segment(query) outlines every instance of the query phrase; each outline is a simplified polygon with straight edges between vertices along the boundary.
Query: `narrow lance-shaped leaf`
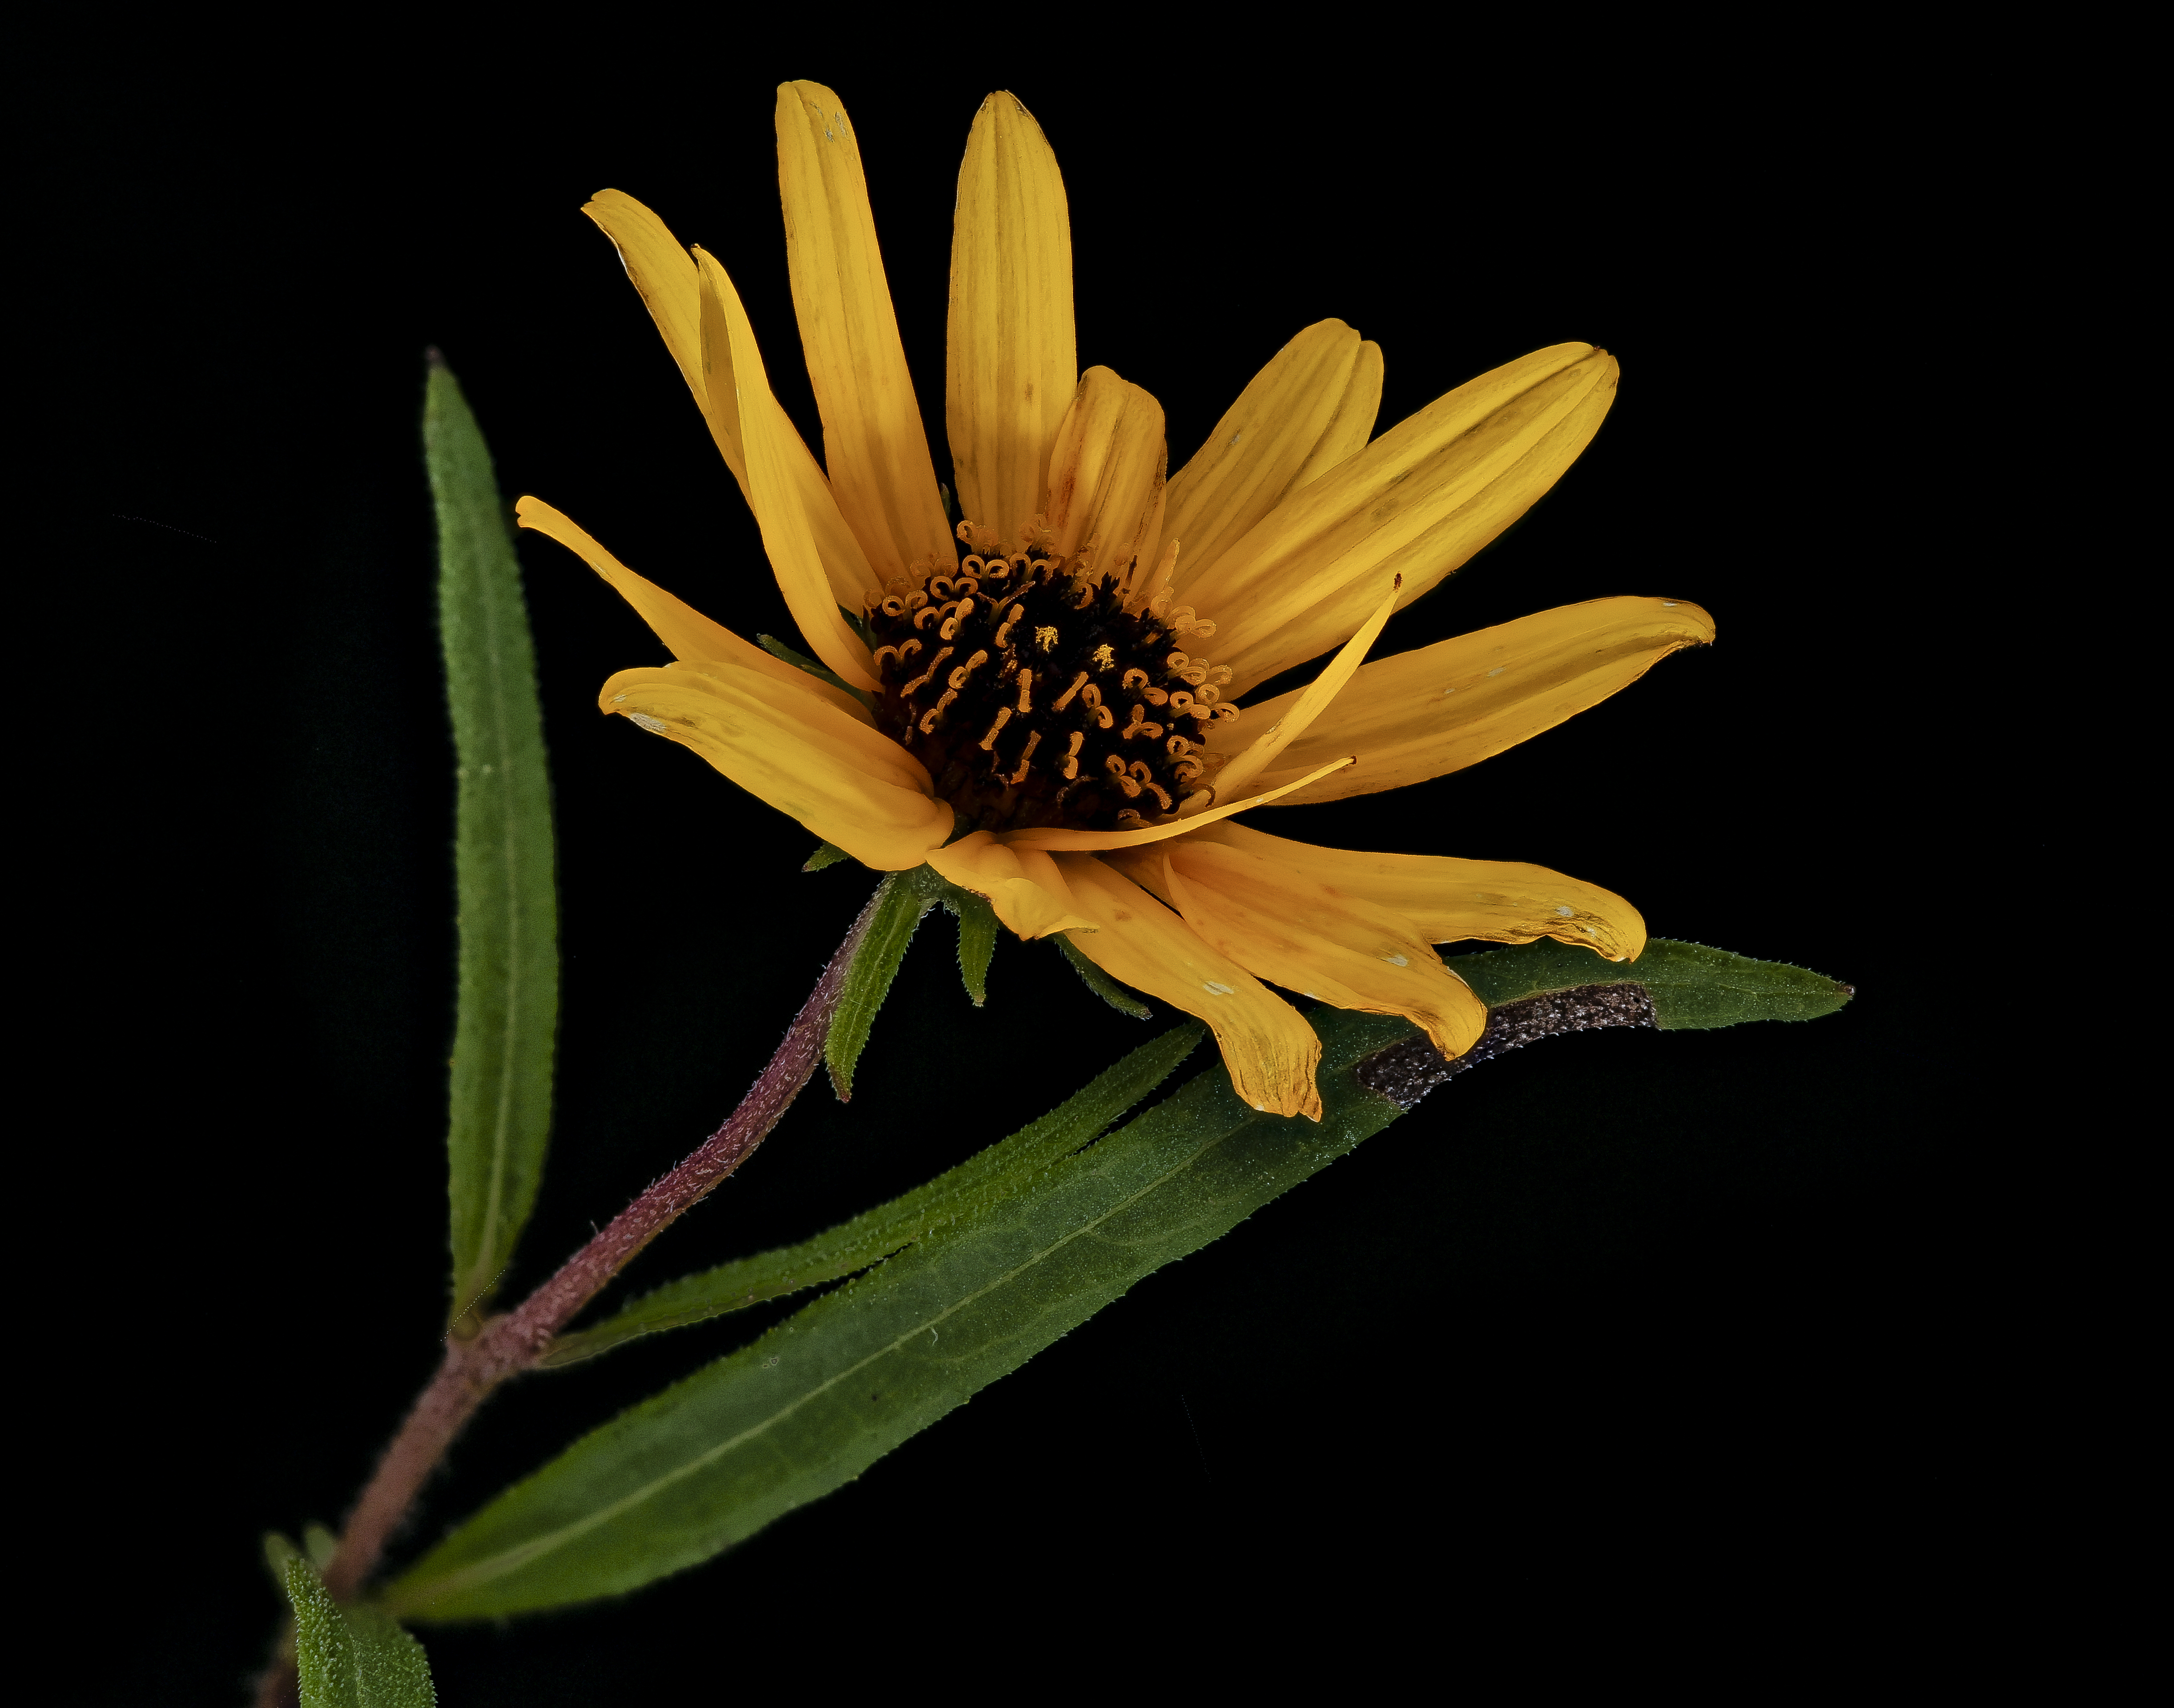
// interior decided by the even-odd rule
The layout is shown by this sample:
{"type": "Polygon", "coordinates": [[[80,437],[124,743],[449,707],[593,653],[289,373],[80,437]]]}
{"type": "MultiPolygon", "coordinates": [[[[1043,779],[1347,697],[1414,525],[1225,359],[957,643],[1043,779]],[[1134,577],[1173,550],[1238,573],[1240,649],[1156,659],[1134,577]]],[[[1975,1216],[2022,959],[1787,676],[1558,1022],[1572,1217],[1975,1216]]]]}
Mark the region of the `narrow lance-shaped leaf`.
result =
{"type": "MultiPolygon", "coordinates": [[[[1122,1295],[1155,1268],[1198,1249],[1398,1117],[1403,1106],[1360,1082],[1356,1065],[1423,1035],[1403,1019],[1318,1008],[1309,1016],[1322,1041],[1321,1123],[1260,1115],[1236,1098],[1219,1066],[1093,1147],[1065,1158],[804,1309],[762,1337],[596,1430],[465,1522],[391,1587],[387,1604],[423,1620],[497,1617],[624,1592],[729,1548],[792,1508],[822,1496],[1122,1295]]],[[[1652,977],[1679,1026],[1716,1024],[1713,1014],[1792,1019],[1847,994],[1831,980],[1691,946],[1657,942],[1630,967],[1544,943],[1458,959],[1492,990],[1531,994],[1652,977]]]]}
{"type": "Polygon", "coordinates": [[[458,1003],[452,1069],[448,1138],[452,1262],[452,1318],[457,1322],[487,1296],[506,1265],[538,1192],[549,1135],[558,984],[554,851],[534,657],[514,549],[485,443],[453,376],[433,358],[427,384],[423,436],[438,527],[440,622],[457,762],[456,876],[459,926],[458,1003]]]}
{"type": "Polygon", "coordinates": [[[1079,1324],[1158,1267],[1198,1248],[1395,1118],[1399,1106],[1360,1085],[1349,1071],[1354,1060],[1414,1030],[1403,1019],[1321,1010],[1314,1017],[1323,1037],[1322,1122],[1262,1116],[1238,1099],[1219,1065],[1100,1143],[1053,1165],[1031,1192],[1002,1199],[818,1300],[759,1339],[607,1424],[469,1519],[391,1587],[389,1606],[422,1621],[501,1616],[620,1592],[707,1558],[843,1482],[1079,1324]]]}
{"type": "Polygon", "coordinates": [[[370,1608],[343,1608],[330,1597],[309,1559],[289,1550],[277,1566],[295,1619],[295,1648],[300,1708],[435,1708],[436,1695],[425,1651],[418,1641],[381,1612],[370,1608]]]}
{"type": "Polygon", "coordinates": [[[1083,1147],[1155,1089],[1196,1046],[1205,1029],[1193,1023],[1180,1026],[1131,1052],[1053,1111],[919,1187],[798,1245],[728,1262],[655,1289],[593,1327],[559,1337],[540,1363],[556,1368],[591,1357],[641,1336],[692,1324],[863,1269],[924,1235],[1027,1186],[1053,1164],[1083,1147]]]}

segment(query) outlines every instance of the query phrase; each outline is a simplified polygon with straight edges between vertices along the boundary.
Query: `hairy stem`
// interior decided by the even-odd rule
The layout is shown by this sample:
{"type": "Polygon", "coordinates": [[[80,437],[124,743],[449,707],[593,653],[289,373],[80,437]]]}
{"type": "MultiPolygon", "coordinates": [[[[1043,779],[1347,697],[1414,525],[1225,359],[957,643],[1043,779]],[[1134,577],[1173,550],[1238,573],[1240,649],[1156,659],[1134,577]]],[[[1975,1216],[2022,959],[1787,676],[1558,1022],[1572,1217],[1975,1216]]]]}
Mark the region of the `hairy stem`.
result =
{"type": "Polygon", "coordinates": [[[491,1392],[507,1379],[533,1366],[557,1334],[656,1236],[734,1172],[773,1127],[821,1062],[825,1043],[847,970],[874,915],[875,900],[871,897],[828,965],[768,1065],[732,1116],[691,1154],[649,1186],[514,1311],[491,1319],[472,1338],[449,1340],[439,1370],[418,1398],[358,1500],[323,1576],[327,1589],[339,1601],[353,1600],[375,1570],[387,1543],[455,1437],[491,1392]]]}

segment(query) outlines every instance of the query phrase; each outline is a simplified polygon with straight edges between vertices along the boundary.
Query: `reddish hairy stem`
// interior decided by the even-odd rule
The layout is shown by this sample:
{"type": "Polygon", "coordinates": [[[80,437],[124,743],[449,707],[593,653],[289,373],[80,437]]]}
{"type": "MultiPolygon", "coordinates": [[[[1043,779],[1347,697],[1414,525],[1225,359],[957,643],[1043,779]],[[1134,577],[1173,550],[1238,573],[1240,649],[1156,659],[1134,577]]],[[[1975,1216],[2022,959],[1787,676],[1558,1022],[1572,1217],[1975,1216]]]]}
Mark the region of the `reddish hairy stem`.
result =
{"type": "Polygon", "coordinates": [[[374,1571],[387,1542],[454,1438],[497,1385],[535,1365],[557,1334],[658,1234],[713,1190],[754,1151],[809,1080],[820,1060],[845,976],[873,919],[878,898],[870,897],[765,1070],[734,1113],[692,1154],[646,1190],[515,1310],[492,1319],[470,1340],[449,1340],[442,1364],[411,1410],[358,1500],[323,1576],[327,1588],[338,1601],[353,1600],[374,1571]]]}

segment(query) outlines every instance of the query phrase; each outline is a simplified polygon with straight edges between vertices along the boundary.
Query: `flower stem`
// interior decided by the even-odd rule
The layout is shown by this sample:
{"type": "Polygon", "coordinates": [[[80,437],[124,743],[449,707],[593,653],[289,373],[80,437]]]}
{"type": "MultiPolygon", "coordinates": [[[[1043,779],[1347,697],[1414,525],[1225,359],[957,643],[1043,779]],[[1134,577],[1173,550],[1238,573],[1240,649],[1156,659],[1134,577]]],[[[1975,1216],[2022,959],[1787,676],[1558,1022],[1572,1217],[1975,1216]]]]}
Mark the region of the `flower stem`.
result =
{"type": "Polygon", "coordinates": [[[506,1379],[533,1367],[556,1335],[657,1235],[707,1195],[753,1153],[811,1078],[819,1062],[847,971],[875,914],[873,896],[857,917],[766,1068],[732,1116],[691,1154],[653,1183],[516,1309],[489,1320],[471,1338],[449,1338],[441,1367],[415,1403],[359,1498],[323,1575],[327,1587],[338,1601],[354,1600],[375,1571],[386,1545],[453,1440],[489,1395],[506,1379]]]}

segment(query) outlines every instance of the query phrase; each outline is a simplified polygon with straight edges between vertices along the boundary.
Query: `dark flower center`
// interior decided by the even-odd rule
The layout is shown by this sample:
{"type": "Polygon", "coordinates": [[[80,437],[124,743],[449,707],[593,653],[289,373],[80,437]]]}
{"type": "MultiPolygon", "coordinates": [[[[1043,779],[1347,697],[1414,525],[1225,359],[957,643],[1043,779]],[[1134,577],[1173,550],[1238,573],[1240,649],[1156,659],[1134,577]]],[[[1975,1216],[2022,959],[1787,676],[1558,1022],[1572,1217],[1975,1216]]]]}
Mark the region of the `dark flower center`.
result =
{"type": "Polygon", "coordinates": [[[1214,631],[1185,606],[1171,611],[1167,591],[1144,602],[1127,598],[1119,575],[1096,571],[1086,559],[993,549],[965,556],[955,573],[936,573],[918,585],[900,581],[867,615],[882,693],[876,711],[879,726],[927,766],[937,794],[960,812],[965,829],[1003,830],[1057,824],[1094,830],[1129,830],[1169,820],[1189,797],[1205,792],[1207,775],[1222,759],[1202,751],[1208,727],[1239,712],[1218,695],[1230,673],[1186,650],[1214,631]]]}

